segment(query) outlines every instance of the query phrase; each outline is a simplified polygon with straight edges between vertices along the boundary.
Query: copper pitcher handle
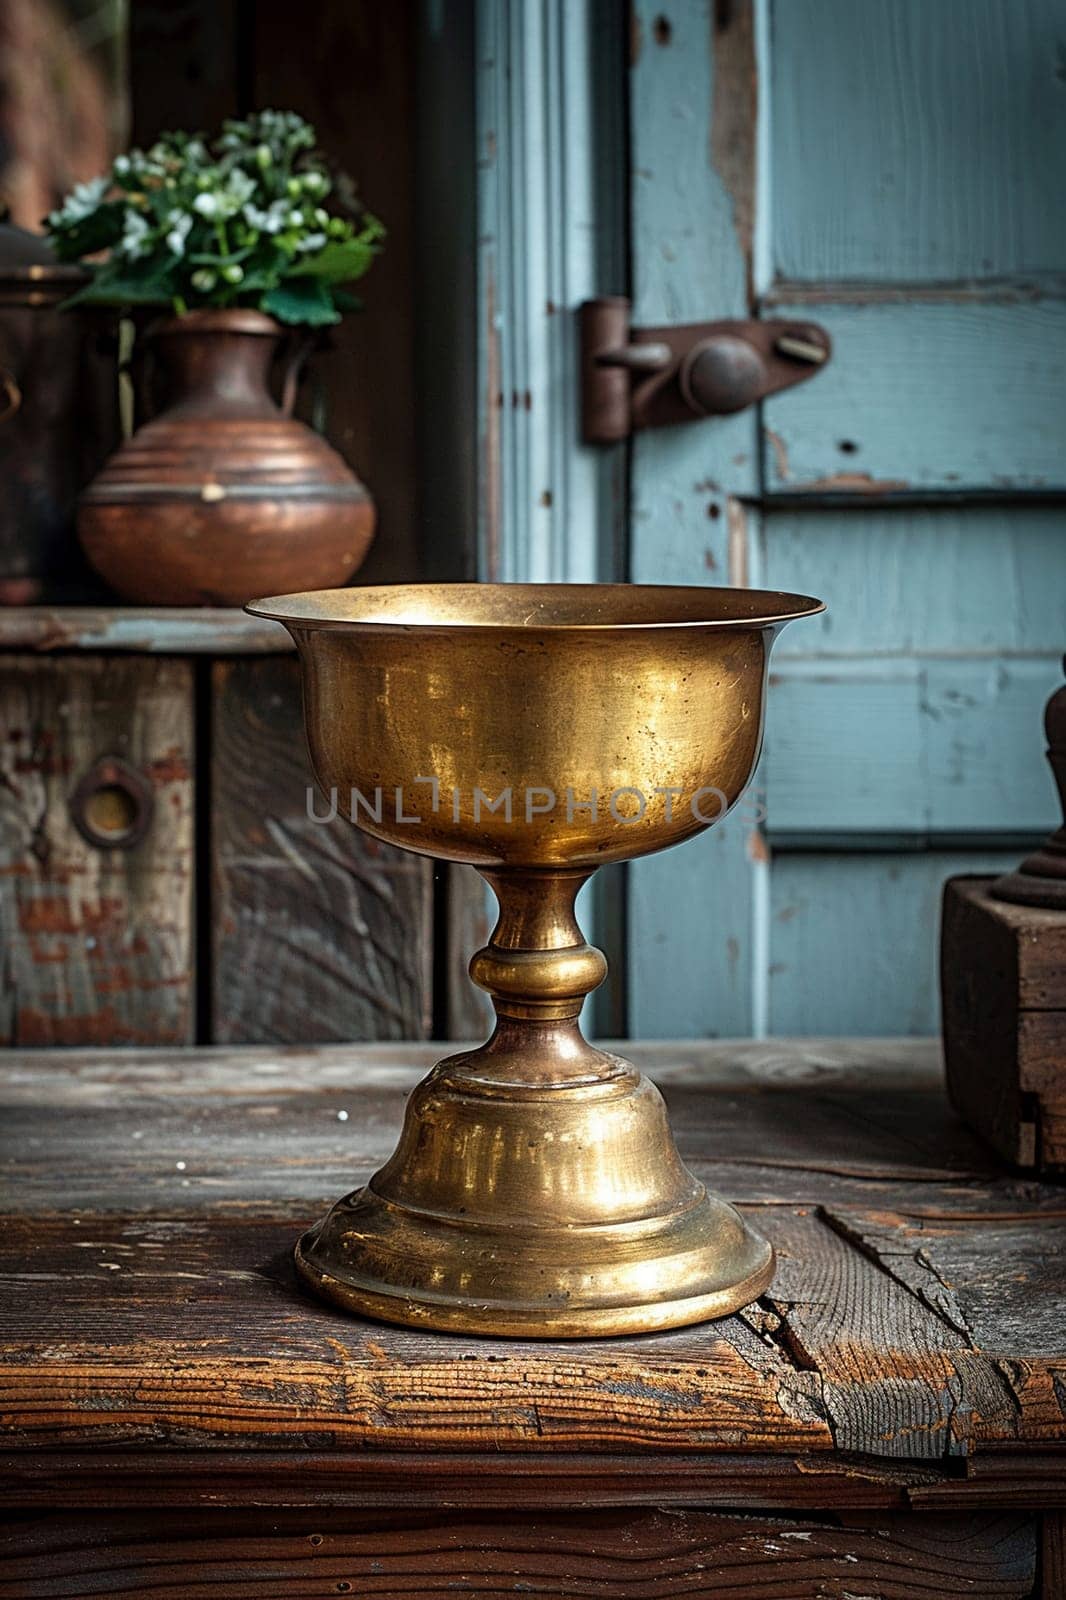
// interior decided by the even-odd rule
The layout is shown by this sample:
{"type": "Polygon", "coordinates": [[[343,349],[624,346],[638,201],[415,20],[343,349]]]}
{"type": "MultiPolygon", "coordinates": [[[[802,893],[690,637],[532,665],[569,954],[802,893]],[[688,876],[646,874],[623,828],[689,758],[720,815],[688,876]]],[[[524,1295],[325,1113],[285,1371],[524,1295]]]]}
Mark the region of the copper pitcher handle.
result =
{"type": "Polygon", "coordinates": [[[285,417],[292,417],[296,400],[301,372],[318,339],[318,330],[306,330],[302,333],[291,335],[283,349],[281,359],[282,381],[280,408],[285,417]]]}

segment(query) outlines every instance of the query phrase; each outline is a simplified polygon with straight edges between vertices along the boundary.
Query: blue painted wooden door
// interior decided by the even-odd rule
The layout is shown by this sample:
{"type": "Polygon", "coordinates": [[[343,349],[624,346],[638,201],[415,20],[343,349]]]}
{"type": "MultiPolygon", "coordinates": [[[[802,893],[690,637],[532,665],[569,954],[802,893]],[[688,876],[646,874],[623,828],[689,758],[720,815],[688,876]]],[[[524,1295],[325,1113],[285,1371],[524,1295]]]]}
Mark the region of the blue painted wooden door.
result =
{"type": "Polygon", "coordinates": [[[775,652],[764,758],[753,794],[721,827],[669,854],[634,865],[629,878],[629,1024],[642,1036],[926,1032],[937,1028],[935,965],[940,886],[953,872],[1001,870],[1056,820],[1040,722],[1066,637],[1066,29],[1060,0],[637,0],[630,84],[634,322],[646,326],[761,313],[819,320],[835,341],[832,365],[809,383],[741,415],[638,436],[632,455],[631,578],[640,581],[747,583],[819,594],[830,606],[824,617],[786,629],[775,652]]]}

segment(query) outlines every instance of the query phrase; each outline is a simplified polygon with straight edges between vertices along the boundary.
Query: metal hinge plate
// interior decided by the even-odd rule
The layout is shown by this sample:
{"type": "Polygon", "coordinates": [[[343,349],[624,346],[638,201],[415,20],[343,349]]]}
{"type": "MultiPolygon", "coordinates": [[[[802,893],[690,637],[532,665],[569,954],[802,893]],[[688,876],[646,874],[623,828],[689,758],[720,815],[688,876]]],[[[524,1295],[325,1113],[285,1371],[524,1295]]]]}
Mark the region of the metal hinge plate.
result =
{"type": "Polygon", "coordinates": [[[590,443],[615,443],[635,431],[733,413],[814,376],[831,358],[830,336],[817,324],[780,319],[725,320],[680,326],[636,329],[630,327],[631,304],[625,297],[605,297],[584,303],[580,315],[583,438],[590,443]]]}

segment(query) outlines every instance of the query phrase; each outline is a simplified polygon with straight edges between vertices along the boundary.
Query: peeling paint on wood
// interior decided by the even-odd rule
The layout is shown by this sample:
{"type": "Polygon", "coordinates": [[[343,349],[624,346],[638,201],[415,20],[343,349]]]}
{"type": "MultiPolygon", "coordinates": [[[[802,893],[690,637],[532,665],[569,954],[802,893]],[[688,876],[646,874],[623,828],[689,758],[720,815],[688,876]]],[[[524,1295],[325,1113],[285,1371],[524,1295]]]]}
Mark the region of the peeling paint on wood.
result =
{"type": "Polygon", "coordinates": [[[752,300],[751,271],[755,209],[755,155],[757,82],[754,39],[753,0],[739,0],[729,6],[726,17],[716,5],[711,34],[715,89],[712,108],[710,140],[711,161],[729,197],[738,250],[748,269],[748,299],[752,300]]]}
{"type": "MultiPolygon", "coordinates": [[[[631,75],[631,131],[634,323],[652,326],[749,315],[751,201],[752,81],[751,9],[746,3],[731,7],[728,18],[707,0],[642,2],[634,7],[645,46],[631,75]],[[670,24],[670,47],[651,48],[658,17],[670,24]]],[[[753,885],[744,827],[727,821],[704,838],[628,867],[628,985],[629,1025],[638,1035],[745,1033],[752,1028],[753,885]],[[719,939],[705,936],[709,904],[729,905],[729,924],[719,939]]],[[[758,492],[756,413],[750,411],[685,427],[640,433],[633,441],[630,577],[640,583],[727,581],[740,552],[737,512],[721,514],[726,496],[740,499],[758,492]],[[708,495],[720,514],[708,517],[708,495]]]]}
{"type": "MultiPolygon", "coordinates": [[[[779,448],[766,433],[764,451],[767,490],[832,488],[840,472],[856,480],[849,492],[868,493],[868,482],[907,486],[912,490],[1065,490],[1066,474],[1059,421],[1066,407],[1066,302],[1053,299],[1010,305],[994,300],[963,305],[914,299],[905,303],[823,304],[817,311],[833,341],[833,359],[815,381],[769,399],[763,406],[765,427],[782,441],[779,448]]],[[[803,317],[802,306],[776,306],[775,315],[803,317]]]]}
{"type": "Polygon", "coordinates": [[[122,1046],[189,1042],[193,1036],[192,920],[193,908],[193,713],[191,664],[176,660],[84,657],[60,661],[0,656],[0,831],[4,840],[0,895],[4,956],[0,987],[0,1036],[6,1044],[109,1044],[122,1046]],[[146,836],[132,848],[106,848],[88,843],[74,826],[68,806],[79,781],[101,757],[120,757],[149,782],[154,809],[146,836]]]}
{"type": "Polygon", "coordinates": [[[1066,223],[1062,207],[1054,202],[1066,129],[1066,97],[1061,76],[1062,12],[1057,0],[967,0],[964,26],[956,9],[919,0],[893,0],[891,5],[856,5],[853,0],[772,0],[774,275],[811,282],[961,282],[1026,274],[1062,273],[1066,260],[1066,223]]]}
{"type": "Polygon", "coordinates": [[[126,608],[76,607],[55,608],[33,607],[0,609],[0,651],[34,651],[46,654],[73,651],[191,655],[203,654],[288,653],[294,649],[291,637],[279,623],[252,617],[237,609],[126,608]]]}

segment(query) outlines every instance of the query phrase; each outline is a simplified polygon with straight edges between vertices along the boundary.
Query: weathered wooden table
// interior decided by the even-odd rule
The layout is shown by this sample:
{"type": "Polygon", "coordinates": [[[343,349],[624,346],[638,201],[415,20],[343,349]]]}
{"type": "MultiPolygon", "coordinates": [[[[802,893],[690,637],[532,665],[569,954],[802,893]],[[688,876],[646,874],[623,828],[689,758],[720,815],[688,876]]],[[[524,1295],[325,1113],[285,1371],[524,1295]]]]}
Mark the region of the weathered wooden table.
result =
{"type": "Polygon", "coordinates": [[[232,1596],[437,1595],[887,1597],[1066,1595],[1066,1329],[1064,1325],[1064,1191],[1003,1173],[947,1109],[932,1044],[862,1042],[644,1046],[630,1051],[664,1085],[686,1159],[757,1216],[780,1255],[772,1293],[737,1317],[681,1332],[602,1342],[518,1343],[408,1332],[350,1318],[312,1301],[295,1282],[289,1251],[298,1230],[391,1149],[406,1091],[434,1055],[427,1046],[142,1053],[7,1053],[0,1065],[0,1135],[4,1154],[0,1390],[2,1420],[0,1596],[232,1596]]]}

